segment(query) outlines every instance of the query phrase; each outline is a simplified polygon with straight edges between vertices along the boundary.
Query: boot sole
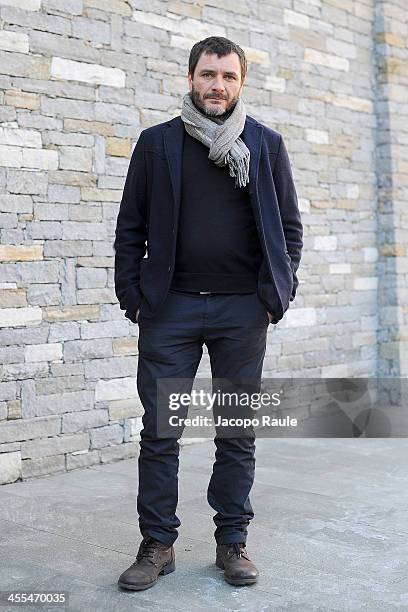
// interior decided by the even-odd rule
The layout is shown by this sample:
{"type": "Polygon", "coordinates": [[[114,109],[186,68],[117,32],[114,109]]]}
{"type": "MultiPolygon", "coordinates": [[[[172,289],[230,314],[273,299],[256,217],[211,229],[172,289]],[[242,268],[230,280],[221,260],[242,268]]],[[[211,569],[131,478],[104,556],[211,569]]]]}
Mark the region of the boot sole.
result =
{"type": "Polygon", "coordinates": [[[226,577],[224,576],[225,581],[232,585],[238,586],[242,585],[243,586],[253,584],[257,582],[257,578],[253,578],[241,579],[234,580],[226,577]]]}
{"type": "MultiPolygon", "coordinates": [[[[139,590],[145,590],[153,586],[157,583],[158,579],[157,577],[154,581],[148,584],[140,585],[134,585],[127,583],[118,582],[118,586],[125,589],[138,591],[139,590]]],[[[162,567],[158,575],[158,576],[162,575],[166,575],[172,572],[176,569],[174,561],[162,567]]]]}

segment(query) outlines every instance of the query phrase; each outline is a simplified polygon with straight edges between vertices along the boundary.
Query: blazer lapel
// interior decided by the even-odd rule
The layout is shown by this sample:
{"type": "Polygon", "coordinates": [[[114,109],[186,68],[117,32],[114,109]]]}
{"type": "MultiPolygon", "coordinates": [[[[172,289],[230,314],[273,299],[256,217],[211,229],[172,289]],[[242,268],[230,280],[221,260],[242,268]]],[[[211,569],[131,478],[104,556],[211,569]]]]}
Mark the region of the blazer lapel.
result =
{"type": "Polygon", "coordinates": [[[257,194],[257,190],[258,174],[260,157],[263,126],[252,119],[247,119],[241,137],[247,147],[250,151],[249,178],[249,184],[248,186],[250,195],[257,194]]]}
{"type": "Polygon", "coordinates": [[[179,116],[168,122],[168,128],[164,132],[164,144],[165,152],[168,164],[173,191],[174,215],[174,221],[176,229],[178,224],[178,217],[181,200],[182,178],[182,171],[183,149],[185,133],[184,124],[179,116]]]}

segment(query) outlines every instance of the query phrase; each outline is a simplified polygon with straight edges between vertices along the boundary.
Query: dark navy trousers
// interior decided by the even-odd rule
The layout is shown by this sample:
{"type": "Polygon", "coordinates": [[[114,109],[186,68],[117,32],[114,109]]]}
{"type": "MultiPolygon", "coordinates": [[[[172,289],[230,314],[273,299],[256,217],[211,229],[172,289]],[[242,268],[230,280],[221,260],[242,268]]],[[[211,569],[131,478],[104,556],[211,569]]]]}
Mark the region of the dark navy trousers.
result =
{"type": "MultiPolygon", "coordinates": [[[[172,545],[178,536],[177,528],[182,524],[177,516],[179,452],[178,438],[157,438],[157,381],[161,378],[190,379],[192,384],[183,391],[190,393],[203,351],[203,343],[207,346],[210,361],[212,378],[247,379],[258,383],[260,389],[269,317],[265,306],[256,293],[240,294],[215,294],[209,295],[177,293],[170,290],[154,317],[148,318],[139,313],[137,389],[144,408],[138,464],[139,480],[137,503],[140,531],[144,537],[149,535],[168,545],[172,545]]],[[[217,544],[246,542],[248,525],[254,515],[249,496],[254,481],[255,469],[255,436],[235,438],[215,436],[215,460],[207,492],[207,501],[216,513],[213,519],[216,526],[214,534],[217,544]]]]}

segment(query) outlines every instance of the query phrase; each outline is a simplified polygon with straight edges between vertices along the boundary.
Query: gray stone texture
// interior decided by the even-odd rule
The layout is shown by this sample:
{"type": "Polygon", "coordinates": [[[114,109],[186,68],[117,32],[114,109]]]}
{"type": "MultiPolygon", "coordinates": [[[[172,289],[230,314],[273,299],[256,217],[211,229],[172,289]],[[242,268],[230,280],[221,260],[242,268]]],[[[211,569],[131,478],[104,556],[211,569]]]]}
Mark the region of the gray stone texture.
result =
{"type": "MultiPolygon", "coordinates": [[[[0,1],[0,389],[0,484],[108,462],[136,455],[141,406],[136,390],[138,327],[125,319],[114,294],[114,229],[131,152],[142,129],[178,115],[183,94],[188,90],[187,73],[189,50],[195,42],[214,33],[229,37],[244,47],[250,67],[242,95],[249,115],[283,134],[291,160],[305,232],[297,298],[278,325],[269,327],[264,376],[367,377],[408,375],[408,158],[407,153],[408,13],[403,0],[316,0],[312,2],[172,0],[109,1],[0,1]]],[[[211,376],[206,349],[197,376],[211,376]]]]}

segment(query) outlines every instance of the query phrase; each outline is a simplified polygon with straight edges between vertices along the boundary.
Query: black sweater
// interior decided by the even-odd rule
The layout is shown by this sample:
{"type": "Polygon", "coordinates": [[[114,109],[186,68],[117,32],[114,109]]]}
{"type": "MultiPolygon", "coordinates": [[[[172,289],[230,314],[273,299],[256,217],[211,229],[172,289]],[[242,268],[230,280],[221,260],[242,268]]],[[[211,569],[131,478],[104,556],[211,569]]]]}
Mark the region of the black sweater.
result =
{"type": "Polygon", "coordinates": [[[209,148],[186,132],[183,151],[183,164],[182,195],[177,238],[175,268],[171,289],[190,291],[209,291],[225,293],[238,293],[255,292],[257,288],[258,271],[262,260],[262,251],[249,199],[248,186],[241,188],[235,188],[235,177],[230,177],[228,165],[221,168],[208,158],[209,148]]]}

